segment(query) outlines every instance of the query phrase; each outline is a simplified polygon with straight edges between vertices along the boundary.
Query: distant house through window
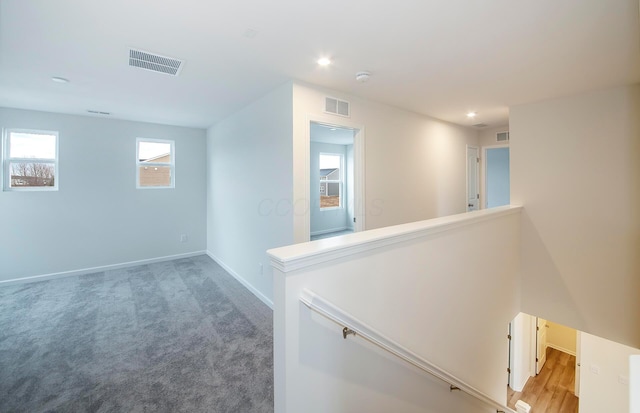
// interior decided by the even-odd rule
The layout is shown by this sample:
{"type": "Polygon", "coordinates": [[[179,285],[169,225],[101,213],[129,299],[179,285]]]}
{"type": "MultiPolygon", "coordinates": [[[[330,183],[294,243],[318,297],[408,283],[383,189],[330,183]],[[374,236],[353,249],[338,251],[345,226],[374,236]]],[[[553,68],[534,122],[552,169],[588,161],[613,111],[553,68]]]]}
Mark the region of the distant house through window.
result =
{"type": "Polygon", "coordinates": [[[319,155],[320,183],[320,209],[341,207],[343,203],[342,200],[342,156],[338,154],[323,154],[319,155]]]}
{"type": "Polygon", "coordinates": [[[136,160],[137,164],[137,188],[173,188],[175,184],[175,156],[174,141],[153,139],[137,138],[136,160]]]}
{"type": "Polygon", "coordinates": [[[4,174],[4,190],[58,190],[58,133],[50,131],[41,131],[9,129],[4,136],[5,154],[3,170],[4,174]]]}

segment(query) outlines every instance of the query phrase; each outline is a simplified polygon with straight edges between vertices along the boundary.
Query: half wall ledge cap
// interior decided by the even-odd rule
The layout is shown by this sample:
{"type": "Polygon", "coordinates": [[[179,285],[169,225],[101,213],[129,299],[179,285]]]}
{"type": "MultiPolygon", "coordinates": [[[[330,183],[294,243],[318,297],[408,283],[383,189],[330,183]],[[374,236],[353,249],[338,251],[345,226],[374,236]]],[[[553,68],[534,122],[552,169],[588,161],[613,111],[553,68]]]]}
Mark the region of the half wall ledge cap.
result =
{"type": "Polygon", "coordinates": [[[503,217],[508,215],[519,214],[524,207],[517,205],[508,205],[499,207],[469,212],[426,220],[365,231],[341,236],[296,244],[267,250],[267,254],[271,257],[271,263],[273,267],[283,272],[288,272],[351,255],[387,246],[417,238],[429,236],[449,230],[503,217]]]}

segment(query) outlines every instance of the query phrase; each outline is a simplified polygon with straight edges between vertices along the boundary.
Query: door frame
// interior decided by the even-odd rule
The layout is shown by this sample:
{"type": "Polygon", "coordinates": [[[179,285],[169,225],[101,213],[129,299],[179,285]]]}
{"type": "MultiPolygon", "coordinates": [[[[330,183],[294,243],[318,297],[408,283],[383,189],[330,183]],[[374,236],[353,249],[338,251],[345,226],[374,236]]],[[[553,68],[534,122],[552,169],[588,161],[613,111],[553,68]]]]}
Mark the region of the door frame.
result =
{"type": "Polygon", "coordinates": [[[310,155],[311,123],[319,123],[324,125],[355,129],[353,148],[354,156],[353,162],[354,164],[354,217],[356,221],[354,224],[354,232],[359,232],[365,230],[366,226],[365,219],[366,215],[365,180],[365,126],[354,122],[347,118],[338,118],[331,116],[316,114],[307,114],[305,129],[305,138],[303,143],[305,156],[304,189],[305,198],[303,203],[307,206],[302,213],[303,215],[303,240],[310,241],[310,226],[311,222],[310,211],[311,200],[310,187],[310,155]]]}
{"type": "Polygon", "coordinates": [[[465,179],[466,183],[465,188],[465,212],[469,212],[469,181],[469,164],[468,159],[469,149],[475,149],[477,154],[476,171],[476,178],[477,200],[477,210],[481,210],[480,193],[480,162],[481,152],[479,147],[467,144],[465,150],[465,169],[466,175],[465,179]]]}
{"type": "Polygon", "coordinates": [[[535,316],[535,321],[534,331],[535,339],[535,345],[533,358],[534,360],[535,366],[534,370],[536,375],[540,373],[546,362],[546,354],[548,339],[547,334],[548,334],[547,330],[543,330],[545,338],[545,348],[541,350],[544,354],[544,361],[540,361],[538,355],[538,349],[540,337],[543,333],[540,332],[540,326],[539,324],[540,320],[544,320],[544,325],[543,323],[542,328],[548,328],[548,320],[540,317],[535,316]],[[539,366],[540,363],[542,364],[539,366]]]}
{"type": "Polygon", "coordinates": [[[482,146],[481,149],[482,156],[480,157],[482,166],[481,167],[480,176],[481,174],[480,185],[480,201],[481,209],[487,209],[487,200],[486,193],[488,185],[487,178],[487,150],[491,149],[508,148],[510,154],[510,146],[507,142],[506,144],[501,144],[482,146]]]}

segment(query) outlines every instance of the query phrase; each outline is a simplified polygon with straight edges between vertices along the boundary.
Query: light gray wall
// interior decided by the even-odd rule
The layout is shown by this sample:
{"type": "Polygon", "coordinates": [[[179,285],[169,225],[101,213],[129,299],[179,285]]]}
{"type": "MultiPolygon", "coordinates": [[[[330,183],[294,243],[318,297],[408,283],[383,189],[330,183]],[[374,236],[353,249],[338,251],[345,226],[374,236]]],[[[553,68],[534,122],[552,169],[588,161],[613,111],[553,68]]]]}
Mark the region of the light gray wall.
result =
{"type": "Polygon", "coordinates": [[[589,92],[584,94],[510,108],[511,150],[511,203],[524,206],[521,234],[522,238],[522,311],[595,335],[635,347],[640,346],[640,163],[640,84],[589,92]]]}
{"type": "Polygon", "coordinates": [[[312,235],[341,230],[348,228],[348,196],[349,190],[345,171],[342,172],[345,179],[343,186],[343,204],[341,208],[336,209],[320,210],[320,204],[319,193],[320,189],[319,162],[319,155],[322,153],[342,154],[344,167],[346,169],[347,145],[341,145],[316,142],[310,142],[310,191],[311,197],[310,202],[311,206],[310,215],[310,231],[312,235]]]}
{"type": "Polygon", "coordinates": [[[0,108],[0,127],[59,131],[59,190],[54,192],[0,192],[0,210],[3,214],[2,233],[0,240],[0,281],[131,262],[205,250],[205,130],[23,110],[0,108]],[[176,185],[174,189],[136,189],[136,137],[175,139],[176,163],[176,185]],[[180,234],[188,235],[188,242],[180,244],[180,234]]]}
{"type": "Polygon", "coordinates": [[[509,157],[509,147],[503,148],[488,148],[486,151],[486,186],[487,208],[489,208],[506,205],[510,204],[510,180],[509,157]]]}
{"type": "Polygon", "coordinates": [[[265,302],[270,303],[272,299],[272,277],[270,261],[266,254],[267,249],[293,243],[292,161],[292,87],[290,83],[278,88],[249,106],[219,122],[207,131],[207,248],[210,255],[265,302]]]}
{"type": "MultiPolygon", "coordinates": [[[[478,146],[478,135],[476,130],[464,127],[336,91],[321,88],[295,81],[294,86],[294,198],[304,203],[308,196],[306,183],[308,166],[305,160],[308,149],[305,143],[309,138],[307,133],[310,117],[321,119],[326,123],[339,125],[348,121],[347,127],[362,128],[365,163],[365,199],[359,201],[365,206],[366,221],[365,230],[466,212],[466,145],[478,146]],[[322,113],[326,95],[350,101],[351,117],[347,119],[322,113]]],[[[295,217],[296,240],[302,241],[307,238],[304,218],[295,217]]]]}

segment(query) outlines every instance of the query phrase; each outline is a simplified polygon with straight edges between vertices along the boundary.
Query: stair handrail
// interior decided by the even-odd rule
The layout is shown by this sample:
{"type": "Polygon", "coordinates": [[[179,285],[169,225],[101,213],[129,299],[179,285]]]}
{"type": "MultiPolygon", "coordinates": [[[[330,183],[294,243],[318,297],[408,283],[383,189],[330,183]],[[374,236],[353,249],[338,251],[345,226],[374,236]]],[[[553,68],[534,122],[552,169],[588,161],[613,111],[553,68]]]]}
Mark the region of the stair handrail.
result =
{"type": "Polygon", "coordinates": [[[496,413],[516,413],[515,411],[493,399],[488,395],[423,358],[384,335],[333,304],[317,294],[307,289],[302,289],[299,300],[309,308],[344,327],[342,333],[345,339],[350,335],[359,336],[420,369],[450,385],[450,390],[460,390],[491,406],[496,407],[496,413]]]}

